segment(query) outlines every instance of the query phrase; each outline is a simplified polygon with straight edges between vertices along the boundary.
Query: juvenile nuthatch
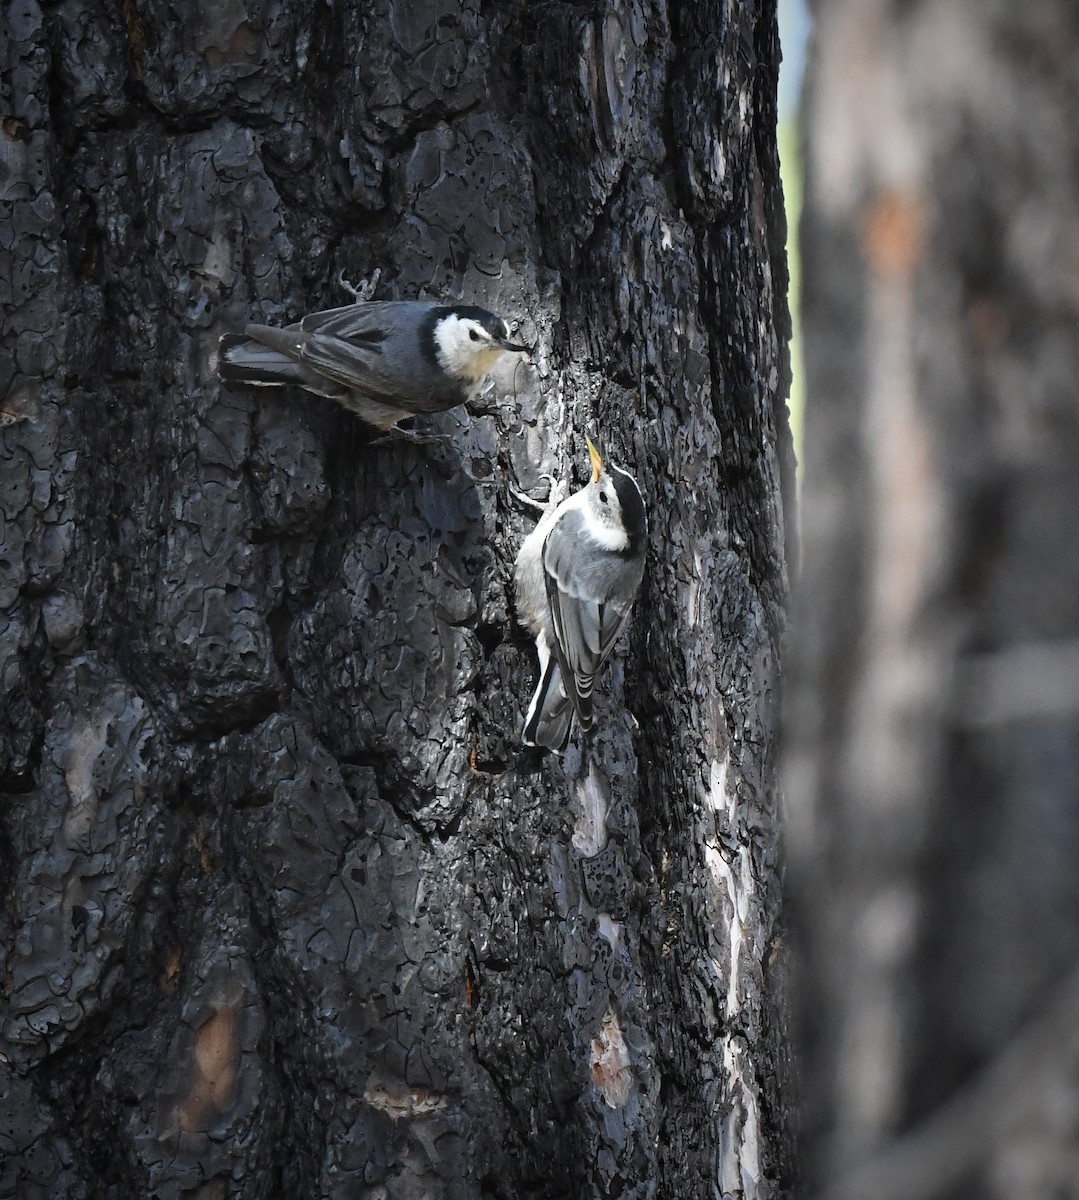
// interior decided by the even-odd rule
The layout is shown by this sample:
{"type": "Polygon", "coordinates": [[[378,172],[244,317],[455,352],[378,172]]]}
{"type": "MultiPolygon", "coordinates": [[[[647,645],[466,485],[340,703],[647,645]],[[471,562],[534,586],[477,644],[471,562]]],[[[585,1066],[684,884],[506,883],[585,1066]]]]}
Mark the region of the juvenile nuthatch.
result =
{"type": "Polygon", "coordinates": [[[362,302],[310,314],[285,329],[249,323],[243,335],[223,335],[219,344],[218,373],[223,382],[275,387],[294,385],[337,401],[378,430],[388,430],[410,415],[443,411],[469,400],[503,353],[530,353],[529,347],[512,342],[505,320],[481,307],[415,300],[362,302]]]}
{"type": "Polygon", "coordinates": [[[592,683],[626,624],[643,576],[648,527],[643,500],[634,478],[619,468],[603,462],[591,439],[587,439],[593,477],[586,486],[547,511],[522,545],[515,564],[517,617],[536,639],[541,676],[525,720],[523,742],[562,753],[568,741],[573,713],[585,733],[593,726],[592,683]]]}

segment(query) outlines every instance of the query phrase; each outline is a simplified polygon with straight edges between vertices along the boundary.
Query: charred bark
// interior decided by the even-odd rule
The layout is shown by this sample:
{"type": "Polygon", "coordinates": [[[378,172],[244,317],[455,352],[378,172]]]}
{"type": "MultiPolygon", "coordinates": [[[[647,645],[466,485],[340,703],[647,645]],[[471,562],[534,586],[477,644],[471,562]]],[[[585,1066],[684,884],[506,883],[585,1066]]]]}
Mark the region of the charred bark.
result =
{"type": "Polygon", "coordinates": [[[160,2],[18,1],[5,11],[4,347],[2,632],[4,910],[0,1196],[485,1197],[783,1195],[788,1171],[786,1049],[774,938],[779,906],[775,764],[777,682],[786,590],[783,515],[788,471],[784,230],[775,147],[776,38],[773,5],[520,5],[223,3],[178,11],[160,2]],[[439,416],[440,446],[370,445],[351,416],[310,395],[223,392],[212,369],[219,334],[346,301],[332,282],[378,269],[381,295],[463,297],[520,320],[538,355],[472,408],[439,416]],[[543,494],[542,471],[581,478],[585,426],[639,479],[651,509],[650,563],[627,648],[602,682],[599,735],[561,760],[524,752],[518,736],[536,665],[509,595],[513,556],[531,522],[510,487],[543,494]]]}
{"type": "Polygon", "coordinates": [[[803,247],[808,406],[804,525],[808,586],[794,693],[791,801],[812,1034],[806,1068],[811,1155],[817,1187],[829,1197],[1048,1197],[1073,1194],[1079,1185],[1074,1114],[1079,1087],[1075,971],[1079,953],[1079,833],[1075,805],[1079,744],[1079,608],[1079,430],[1075,271],[1079,206],[1074,184],[1079,16],[1070,4],[865,4],[820,3],[806,114],[808,169],[803,247]]]}

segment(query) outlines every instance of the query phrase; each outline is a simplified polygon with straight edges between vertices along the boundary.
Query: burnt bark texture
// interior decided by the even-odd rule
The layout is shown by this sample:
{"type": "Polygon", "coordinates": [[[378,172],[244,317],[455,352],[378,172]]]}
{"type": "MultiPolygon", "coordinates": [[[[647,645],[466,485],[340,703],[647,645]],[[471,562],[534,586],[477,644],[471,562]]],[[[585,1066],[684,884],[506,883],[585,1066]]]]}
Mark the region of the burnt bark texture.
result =
{"type": "Polygon", "coordinates": [[[1079,153],[1079,8],[1063,0],[1004,3],[833,0],[819,3],[805,114],[807,165],[803,276],[808,400],[804,519],[806,594],[792,688],[790,770],[791,851],[808,997],[807,1138],[817,1194],[835,1198],[1047,1198],[1079,1195],[1079,519],[1079,290],[1079,195],[1074,182],[1079,153]]]}
{"type": "Polygon", "coordinates": [[[778,667],[786,598],[784,505],[789,481],[785,235],[775,144],[776,33],[773,3],[522,3],[94,0],[11,0],[2,14],[2,427],[0,431],[2,780],[0,1197],[493,1198],[783,1196],[790,1177],[775,753],[778,667]],[[349,301],[334,283],[380,268],[377,297],[465,298],[519,321],[536,363],[507,368],[475,405],[438,416],[439,445],[372,444],[347,412],[304,393],[222,391],[212,363],[219,334],[349,301]],[[522,750],[519,727],[535,678],[534,650],[513,619],[513,556],[535,519],[512,490],[545,496],[544,472],[584,482],[584,429],[638,478],[650,508],[649,566],[629,637],[600,684],[598,734],[560,759],[522,750]]]}

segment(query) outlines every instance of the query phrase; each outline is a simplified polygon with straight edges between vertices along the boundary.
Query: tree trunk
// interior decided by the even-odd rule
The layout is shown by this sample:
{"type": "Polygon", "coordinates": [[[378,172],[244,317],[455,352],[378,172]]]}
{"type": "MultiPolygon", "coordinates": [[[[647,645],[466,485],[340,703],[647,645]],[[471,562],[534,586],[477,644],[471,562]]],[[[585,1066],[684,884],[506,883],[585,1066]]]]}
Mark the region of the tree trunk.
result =
{"type": "Polygon", "coordinates": [[[786,593],[783,510],[789,484],[784,227],[775,148],[775,5],[531,5],[203,3],[176,8],[146,0],[14,0],[4,41],[5,320],[2,603],[3,809],[1,1196],[479,1198],[782,1196],[790,1170],[776,826],[776,686],[786,593]],[[537,366],[504,372],[477,405],[440,416],[441,445],[370,444],[351,415],[305,393],[223,392],[212,367],[219,334],[348,301],[332,282],[378,269],[380,296],[466,298],[520,321],[537,366]],[[651,513],[648,570],[628,642],[600,684],[598,734],[560,759],[523,750],[519,730],[535,676],[534,648],[513,619],[512,558],[533,521],[510,487],[543,495],[542,471],[583,481],[585,428],[640,481],[651,513]]]}
{"type": "Polygon", "coordinates": [[[1029,4],[838,0],[819,4],[805,115],[808,171],[803,231],[808,407],[804,522],[807,593],[793,696],[791,765],[792,857],[806,942],[808,1139],[818,1192],[835,1198],[1060,1197],[1079,1189],[1076,1142],[1079,1095],[1079,828],[1075,797],[1079,768],[1079,444],[1077,303],[1079,106],[1079,9],[1064,0],[1034,0],[1029,4]]]}

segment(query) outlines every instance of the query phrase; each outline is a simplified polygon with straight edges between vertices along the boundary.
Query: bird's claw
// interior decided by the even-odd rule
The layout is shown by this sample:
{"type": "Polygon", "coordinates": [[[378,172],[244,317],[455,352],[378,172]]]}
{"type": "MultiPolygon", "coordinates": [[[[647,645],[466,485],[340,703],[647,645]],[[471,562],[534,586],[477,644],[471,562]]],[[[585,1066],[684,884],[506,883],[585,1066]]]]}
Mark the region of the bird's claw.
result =
{"type": "Polygon", "coordinates": [[[558,502],[561,490],[556,482],[555,478],[551,473],[543,472],[539,478],[548,480],[550,487],[548,498],[544,501],[539,501],[534,499],[526,493],[518,489],[508,479],[506,484],[509,494],[523,506],[533,511],[546,512],[553,504],[558,502]]]}
{"type": "Polygon", "coordinates": [[[376,268],[368,279],[361,279],[357,285],[346,279],[343,268],[336,274],[335,281],[342,290],[351,295],[356,303],[365,303],[371,300],[381,275],[381,268],[376,268]]]}
{"type": "Polygon", "coordinates": [[[387,444],[393,442],[401,442],[418,446],[443,444],[449,440],[449,435],[443,434],[425,434],[395,426],[387,430],[371,440],[370,445],[387,444]]]}

